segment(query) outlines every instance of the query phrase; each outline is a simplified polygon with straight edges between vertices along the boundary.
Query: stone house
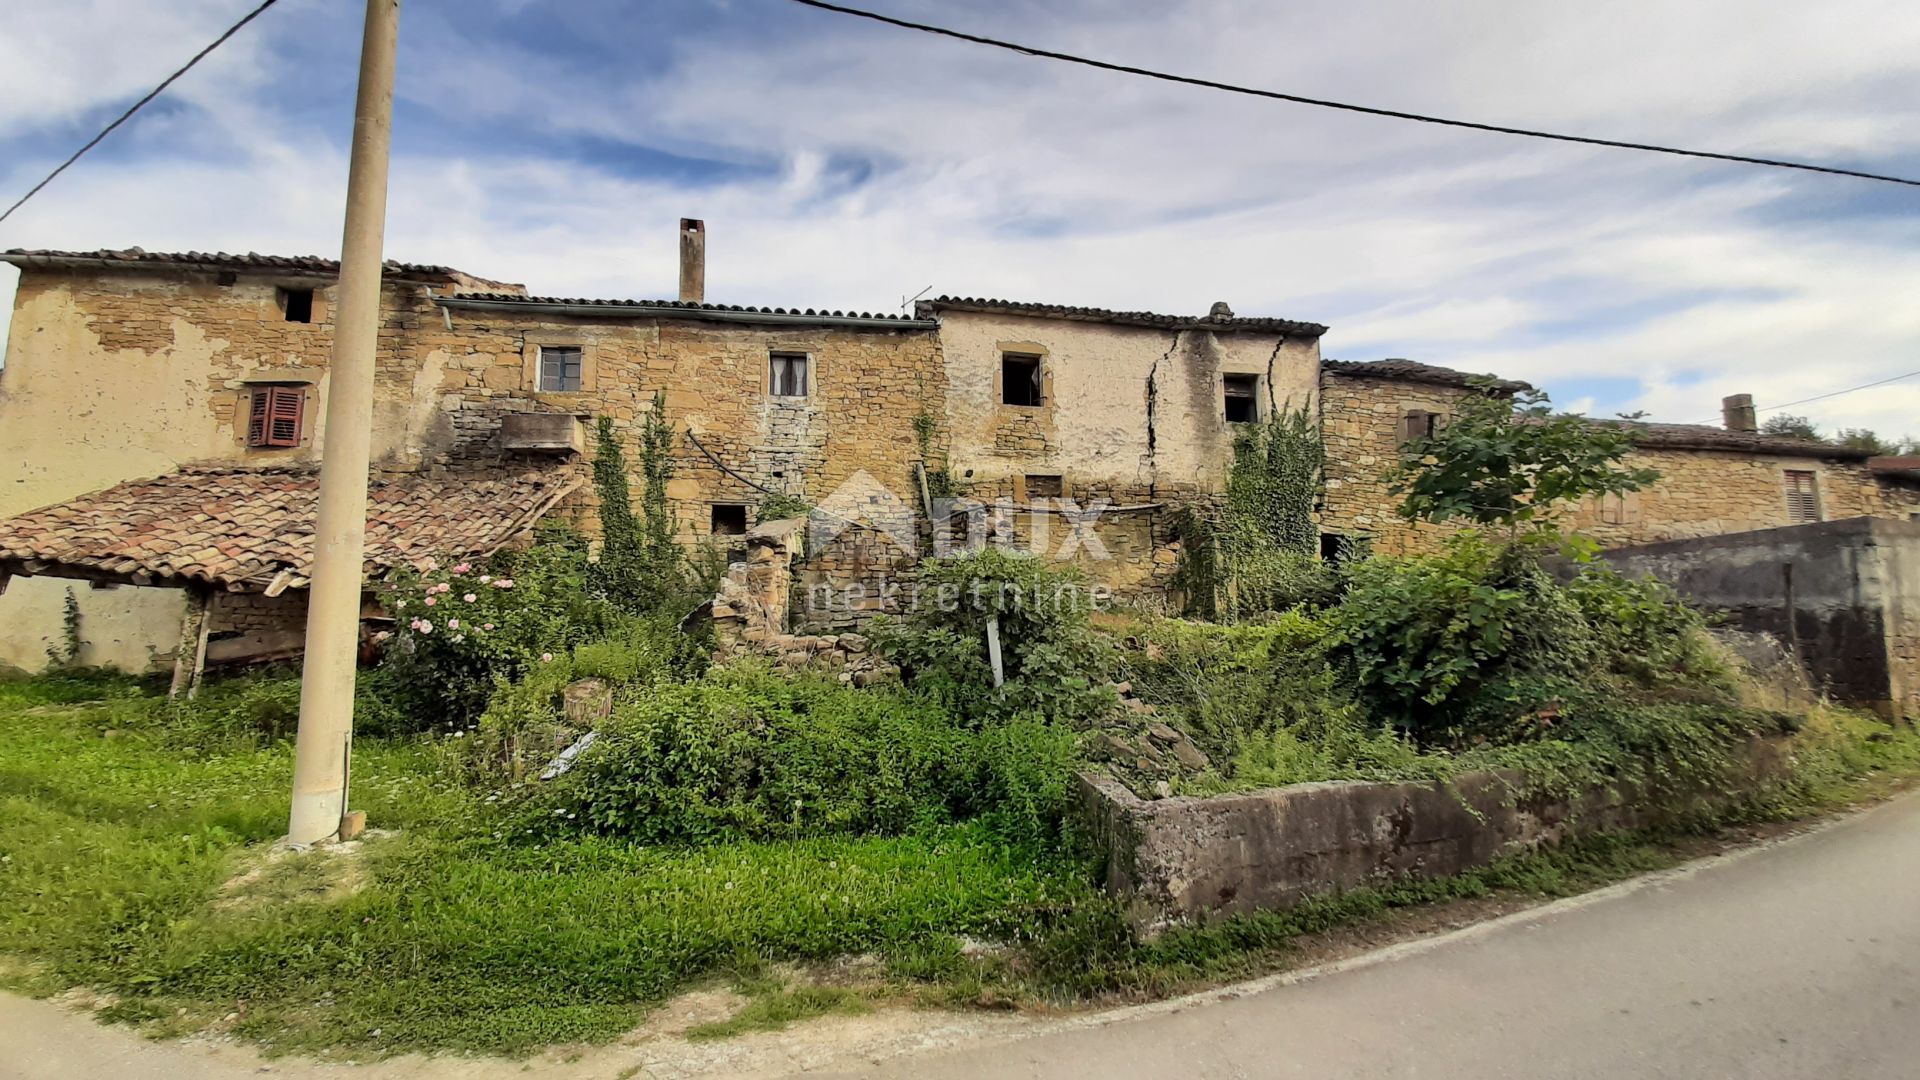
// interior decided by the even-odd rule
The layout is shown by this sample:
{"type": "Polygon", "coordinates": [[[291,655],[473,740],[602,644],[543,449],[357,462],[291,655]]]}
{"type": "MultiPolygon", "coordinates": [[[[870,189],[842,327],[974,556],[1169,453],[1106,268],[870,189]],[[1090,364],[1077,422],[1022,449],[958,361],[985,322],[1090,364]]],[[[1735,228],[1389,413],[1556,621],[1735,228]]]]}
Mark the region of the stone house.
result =
{"type": "MultiPolygon", "coordinates": [[[[1470,385],[1466,374],[1403,361],[1322,362],[1318,323],[1235,315],[1224,303],[1197,317],[941,296],[904,315],[731,306],[704,301],[703,225],[683,221],[680,298],[654,301],[553,298],[442,266],[387,264],[376,377],[375,472],[397,507],[423,497],[460,504],[462,490],[519,491],[484,535],[461,547],[430,517],[397,513],[386,566],[441,548],[470,553],[513,541],[548,513],[596,531],[593,489],[582,482],[596,418],[610,417],[636,471],[635,432],[659,393],[676,436],[669,499],[685,542],[737,558],[769,499],[797,497],[834,527],[787,551],[801,629],[845,629],[890,606],[928,544],[983,521],[988,531],[1076,561],[1123,596],[1156,597],[1174,566],[1170,512],[1222,490],[1236,425],[1300,407],[1319,419],[1329,453],[1323,528],[1331,536],[1369,536],[1381,550],[1417,550],[1440,535],[1398,521],[1381,479],[1412,423],[1441,423],[1470,385]],[[932,501],[947,494],[972,501],[959,516],[932,501]]],[[[180,654],[183,618],[206,593],[211,656],[243,658],[248,647],[298,631],[302,563],[286,542],[310,528],[286,484],[319,459],[337,263],[322,258],[129,251],[0,253],[21,271],[0,398],[0,663],[34,668],[57,633],[68,588],[80,602],[88,662],[141,668],[180,654]],[[196,528],[164,529],[137,507],[146,498],[196,528]]],[[[1670,478],[1631,501],[1583,510],[1602,539],[1619,544],[1789,523],[1810,506],[1824,518],[1916,508],[1909,476],[1849,451],[1740,432],[1655,425],[1639,453],[1670,478]]]]}
{"type": "MultiPolygon", "coordinates": [[[[1657,470],[1661,478],[1647,490],[1585,503],[1572,514],[1571,525],[1607,547],[1619,547],[1863,516],[1906,518],[1920,512],[1920,483],[1909,459],[1875,458],[1872,452],[1755,431],[1751,398],[1741,394],[1726,400],[1724,425],[1630,424],[1639,440],[1627,463],[1657,470]]],[[[1383,476],[1397,461],[1399,446],[1411,436],[1446,422],[1465,395],[1483,392],[1474,382],[1488,378],[1404,360],[1368,362],[1328,361],[1322,365],[1321,423],[1328,459],[1322,526],[1325,533],[1365,537],[1383,554],[1429,551],[1452,529],[1398,519],[1383,476]]],[[[1496,393],[1524,385],[1495,379],[1488,387],[1496,393]]]]}

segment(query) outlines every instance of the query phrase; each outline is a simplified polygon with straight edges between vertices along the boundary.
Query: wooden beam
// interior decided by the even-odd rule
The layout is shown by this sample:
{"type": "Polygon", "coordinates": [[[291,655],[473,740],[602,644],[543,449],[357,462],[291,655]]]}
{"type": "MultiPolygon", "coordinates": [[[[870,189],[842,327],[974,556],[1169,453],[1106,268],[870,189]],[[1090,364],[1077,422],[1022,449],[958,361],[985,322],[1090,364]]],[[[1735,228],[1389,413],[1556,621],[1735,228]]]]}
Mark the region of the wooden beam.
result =
{"type": "Polygon", "coordinates": [[[190,587],[187,591],[187,606],[182,622],[168,697],[176,697],[183,691],[187,691],[190,699],[197,690],[201,673],[204,668],[207,634],[210,621],[208,617],[211,605],[211,591],[203,587],[190,587]]]}

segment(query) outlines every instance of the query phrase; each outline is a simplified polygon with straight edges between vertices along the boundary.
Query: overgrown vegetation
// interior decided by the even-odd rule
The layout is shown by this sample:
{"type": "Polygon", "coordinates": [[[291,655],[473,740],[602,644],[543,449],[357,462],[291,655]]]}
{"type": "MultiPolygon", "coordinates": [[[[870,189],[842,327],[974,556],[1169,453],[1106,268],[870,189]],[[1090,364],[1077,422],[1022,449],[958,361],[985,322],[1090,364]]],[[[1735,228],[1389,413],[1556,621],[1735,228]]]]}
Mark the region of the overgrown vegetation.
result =
{"type": "Polygon", "coordinates": [[[1461,522],[1513,532],[1524,525],[1545,525],[1564,508],[1585,498],[1621,494],[1643,488],[1659,478],[1656,471],[1622,463],[1637,438],[1631,427],[1593,423],[1578,415],[1554,413],[1546,393],[1529,388],[1507,392],[1483,385],[1480,392],[1458,398],[1455,415],[1431,433],[1411,440],[1402,448],[1402,462],[1390,478],[1392,492],[1403,497],[1398,512],[1407,519],[1437,523],[1461,522]]]}
{"type": "MultiPolygon", "coordinates": [[[[500,836],[487,794],[443,773],[439,748],[465,741],[363,738],[355,746],[355,800],[388,835],[357,852],[272,861],[265,848],[284,828],[292,755],[286,742],[209,752],[182,747],[172,730],[180,721],[153,688],[88,673],[0,685],[0,970],[9,988],[45,994],[81,984],[102,996],[104,1015],[162,1033],[218,1027],[277,1051],[379,1055],[426,1048],[519,1053],[553,1042],[609,1040],[669,994],[725,973],[875,953],[883,971],[861,997],[909,994],[957,1003],[1132,999],[1172,993],[1281,964],[1299,936],[1419,903],[1497,893],[1559,896],[1672,858],[1647,842],[1603,837],[1444,880],[1360,891],[1137,944],[1083,862],[1009,840],[986,823],[918,822],[896,837],[832,835],[691,845],[642,845],[620,837],[554,835],[537,844],[500,836]],[[969,957],[963,939],[1002,943],[1003,949],[969,957]]],[[[1920,743],[1904,737],[1816,741],[1803,755],[1803,786],[1762,811],[1790,812],[1837,791],[1866,768],[1920,769],[1920,743]]],[[[802,986],[754,994],[746,1012],[701,1034],[716,1037],[858,1003],[852,995],[802,986]]],[[[1300,630],[1245,627],[1227,633],[1287,653],[1300,630]]],[[[257,693],[213,684],[201,701],[234,700],[257,693]]],[[[818,686],[792,691],[795,700],[823,700],[818,686]]],[[[754,693],[786,693],[743,675],[754,693]]]]}
{"type": "MultiPolygon", "coordinates": [[[[996,1003],[1156,995],[1271,965],[1300,934],[1412,903],[1507,890],[1549,895],[1629,871],[1659,856],[1643,842],[1604,837],[1445,880],[1361,891],[1138,944],[1068,817],[1072,778],[1099,746],[1181,746],[1170,787],[1186,794],[1344,778],[1450,780],[1472,769],[1517,768],[1524,798],[1611,787],[1677,810],[1738,779],[1739,748],[1756,734],[1794,733],[1794,772],[1738,812],[1786,814],[1832,797],[1868,769],[1920,770],[1920,738],[1823,705],[1769,710],[1671,589],[1615,574],[1550,526],[1564,503],[1645,483],[1618,432],[1544,414],[1544,397],[1484,395],[1435,435],[1412,442],[1399,473],[1409,518],[1480,524],[1428,554],[1321,561],[1312,513],[1323,461],[1307,414],[1288,410],[1240,434],[1223,504],[1184,519],[1180,580],[1192,608],[1222,623],[1120,615],[1072,569],[998,548],[924,562],[908,610],[869,635],[899,678],[742,661],[713,667],[711,644],[680,628],[693,599],[712,593],[716,554],[691,558],[675,545],[666,494],[674,436],[659,397],[639,430],[640,513],[615,425],[600,421],[594,470],[604,536],[598,560],[578,533],[546,527],[530,547],[393,579],[384,598],[399,623],[359,689],[354,800],[387,835],[349,852],[270,855],[285,818],[298,683],[272,670],[210,684],[196,701],[168,701],[140,682],[70,667],[0,690],[0,978],[35,992],[86,984],[107,996],[109,1015],[175,1031],[219,1023],[277,1049],[523,1051],[551,1041],[610,1038],[673,992],[725,974],[752,993],[747,1010],[698,1034],[717,1038],[916,989],[938,999],[996,1003]],[[825,962],[854,954],[884,969],[875,986],[824,988],[766,977],[769,964],[825,962]]],[[[932,419],[914,426],[923,462],[932,454],[932,419]]],[[[761,519],[805,507],[768,498],[761,519]]]]}
{"type": "Polygon", "coordinates": [[[1335,574],[1319,557],[1318,530],[1313,517],[1324,465],[1324,446],[1312,417],[1305,409],[1285,408],[1256,424],[1240,424],[1222,506],[1185,506],[1176,515],[1172,528],[1183,549],[1171,585],[1182,598],[1186,615],[1232,622],[1254,615],[1329,601],[1336,591],[1335,574]]]}

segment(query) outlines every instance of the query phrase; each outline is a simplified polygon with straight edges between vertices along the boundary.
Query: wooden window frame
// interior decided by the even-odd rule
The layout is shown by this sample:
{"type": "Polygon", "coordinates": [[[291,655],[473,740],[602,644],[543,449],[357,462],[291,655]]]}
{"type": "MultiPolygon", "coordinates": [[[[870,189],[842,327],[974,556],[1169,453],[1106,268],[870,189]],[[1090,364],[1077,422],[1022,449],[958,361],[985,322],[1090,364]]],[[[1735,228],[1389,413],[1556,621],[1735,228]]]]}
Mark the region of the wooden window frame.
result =
{"type": "Polygon", "coordinates": [[[811,398],[814,385],[814,366],[812,353],[806,351],[789,349],[773,349],[769,351],[766,372],[766,391],[768,396],[793,401],[805,400],[811,398]],[[797,393],[781,393],[781,381],[778,377],[779,368],[785,364],[790,373],[796,360],[799,365],[799,387],[797,393]]]}
{"type": "Polygon", "coordinates": [[[598,388],[596,351],[592,343],[579,337],[555,334],[551,335],[530,336],[522,345],[523,383],[528,392],[539,398],[553,398],[566,402],[577,401],[580,395],[595,392],[598,388]],[[578,349],[580,354],[580,387],[574,390],[552,390],[544,388],[542,377],[543,372],[542,351],[552,349],[578,349]]]}
{"type": "Polygon", "coordinates": [[[1789,523],[1797,525],[1815,523],[1825,520],[1821,497],[1821,488],[1819,472],[1813,469],[1782,469],[1782,487],[1789,523]],[[1798,490],[1799,482],[1804,480],[1805,490],[1798,490]]]}
{"type": "Polygon", "coordinates": [[[1429,409],[1417,407],[1410,407],[1402,410],[1399,426],[1399,444],[1405,445],[1419,438],[1432,437],[1444,423],[1444,414],[1429,409]]]}
{"type": "Polygon", "coordinates": [[[303,385],[266,384],[252,387],[249,392],[246,432],[246,446],[251,449],[273,449],[298,448],[304,442],[307,387],[303,385]]]}
{"type": "Polygon", "coordinates": [[[1221,379],[1221,418],[1228,423],[1259,423],[1265,418],[1261,392],[1264,376],[1255,372],[1223,372],[1221,379]],[[1251,405],[1251,415],[1245,419],[1235,420],[1230,416],[1229,407],[1234,400],[1245,400],[1251,405]],[[1243,395],[1231,392],[1229,388],[1236,385],[1246,385],[1249,392],[1243,395]]]}

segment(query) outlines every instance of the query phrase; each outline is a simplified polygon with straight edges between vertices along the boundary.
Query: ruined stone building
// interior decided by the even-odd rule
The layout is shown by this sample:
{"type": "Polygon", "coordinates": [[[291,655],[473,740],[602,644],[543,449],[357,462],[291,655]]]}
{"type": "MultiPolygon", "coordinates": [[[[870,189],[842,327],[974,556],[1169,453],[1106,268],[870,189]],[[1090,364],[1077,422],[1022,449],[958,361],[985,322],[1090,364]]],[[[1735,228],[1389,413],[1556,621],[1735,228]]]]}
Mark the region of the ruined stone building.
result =
{"type": "MultiPolygon", "coordinates": [[[[1000,504],[1010,534],[1073,559],[1124,596],[1156,597],[1173,568],[1171,511],[1221,490],[1237,424],[1299,407],[1319,418],[1329,456],[1322,524],[1328,535],[1371,537],[1381,551],[1418,550],[1439,535],[1398,521],[1381,479],[1412,425],[1441,422],[1470,387],[1464,374],[1403,361],[1323,362],[1317,323],[1235,315],[1224,303],[1197,317],[940,297],[903,316],[706,304],[699,222],[682,222],[682,297],[657,301],[554,298],[443,267],[388,263],[376,376],[375,485],[369,528],[372,568],[487,552],[522,540],[541,517],[558,515],[595,532],[594,496],[585,476],[594,420],[609,416],[628,441],[658,392],[675,433],[675,477],[666,491],[686,542],[735,550],[770,500],[790,495],[846,525],[791,553],[794,585],[826,599],[804,606],[802,623],[849,626],[895,602],[886,586],[910,575],[929,533],[965,523],[925,520],[939,495],[1000,504]]],[[[81,610],[86,661],[144,668],[196,648],[218,662],[298,650],[337,267],[330,259],[132,251],[10,251],[0,257],[21,270],[0,397],[0,663],[37,668],[58,636],[69,590],[81,610]],[[204,609],[196,644],[181,616],[204,609]]],[[[1667,477],[1651,491],[1582,510],[1586,525],[1607,543],[1632,543],[1863,514],[1900,515],[1918,509],[1913,474],[1849,450],[1715,428],[1650,425],[1639,454],[1667,477]]]]}

